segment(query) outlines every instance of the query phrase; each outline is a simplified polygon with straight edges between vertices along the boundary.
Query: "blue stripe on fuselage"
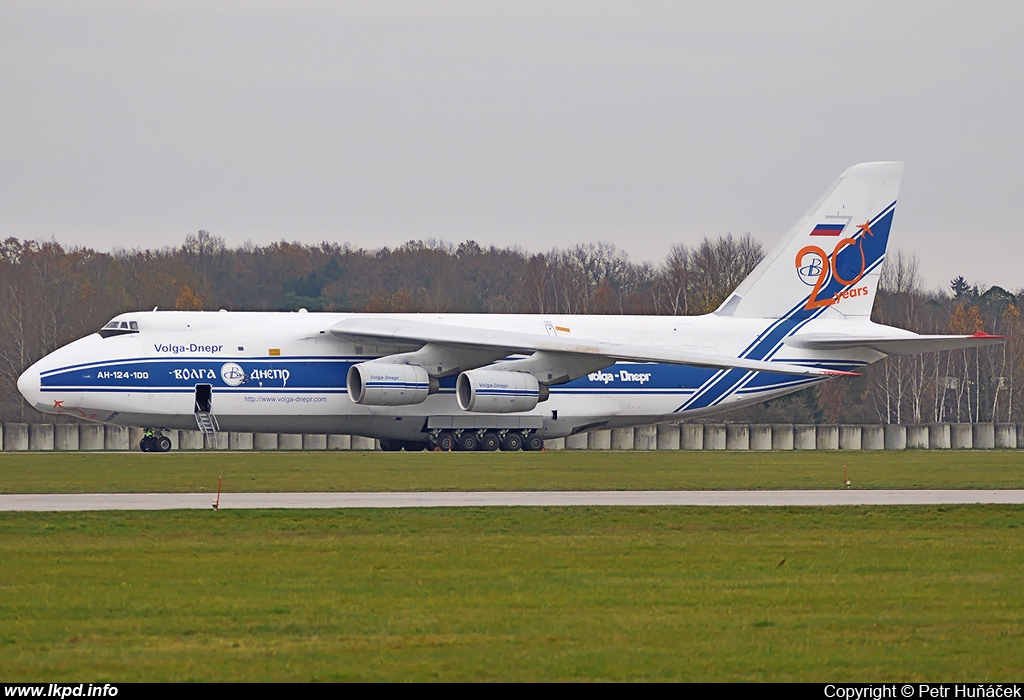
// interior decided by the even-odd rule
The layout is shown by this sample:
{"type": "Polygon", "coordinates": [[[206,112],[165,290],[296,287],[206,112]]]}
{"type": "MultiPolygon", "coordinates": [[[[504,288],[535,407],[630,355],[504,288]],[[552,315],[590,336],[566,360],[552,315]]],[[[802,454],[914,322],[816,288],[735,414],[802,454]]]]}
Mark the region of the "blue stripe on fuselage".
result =
{"type": "MultiPolygon", "coordinates": [[[[230,386],[223,381],[219,371],[224,361],[205,358],[188,360],[142,359],[55,369],[40,379],[43,392],[113,393],[123,392],[164,394],[193,392],[196,384],[211,384],[218,393],[345,393],[345,380],[349,367],[356,363],[352,359],[319,358],[259,360],[231,359],[244,370],[246,378],[239,386],[230,386]],[[263,375],[270,369],[278,372],[273,378],[251,379],[254,370],[263,375]]],[[[551,389],[560,394],[672,395],[687,396],[704,384],[715,374],[715,370],[679,365],[636,363],[618,363],[612,367],[551,389]]],[[[754,373],[757,390],[786,386],[795,381],[792,375],[754,373]]],[[[440,381],[442,393],[454,392],[456,377],[446,377],[440,381]]],[[[732,370],[739,380],[748,374],[745,370],[732,370]]]]}

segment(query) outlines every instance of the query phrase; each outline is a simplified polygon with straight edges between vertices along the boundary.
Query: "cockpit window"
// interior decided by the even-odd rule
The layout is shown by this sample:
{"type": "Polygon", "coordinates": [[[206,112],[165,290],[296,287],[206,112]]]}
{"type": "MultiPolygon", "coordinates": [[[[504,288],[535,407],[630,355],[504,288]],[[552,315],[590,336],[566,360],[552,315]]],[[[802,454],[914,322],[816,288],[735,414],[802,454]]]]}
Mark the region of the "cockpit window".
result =
{"type": "Polygon", "coordinates": [[[139,332],[138,322],[134,321],[122,321],[112,320],[105,325],[99,332],[102,338],[106,338],[119,335],[131,334],[139,332]]]}

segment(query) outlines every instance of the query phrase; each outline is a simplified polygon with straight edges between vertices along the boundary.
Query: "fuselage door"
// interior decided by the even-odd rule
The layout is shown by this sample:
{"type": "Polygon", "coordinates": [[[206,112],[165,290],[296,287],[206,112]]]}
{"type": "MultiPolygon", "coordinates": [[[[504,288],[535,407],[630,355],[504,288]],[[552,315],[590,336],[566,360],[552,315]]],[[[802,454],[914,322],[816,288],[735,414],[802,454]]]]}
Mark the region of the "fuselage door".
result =
{"type": "Polygon", "coordinates": [[[212,412],[212,384],[197,384],[195,387],[195,406],[194,410],[197,414],[201,413],[208,414],[212,412]]]}

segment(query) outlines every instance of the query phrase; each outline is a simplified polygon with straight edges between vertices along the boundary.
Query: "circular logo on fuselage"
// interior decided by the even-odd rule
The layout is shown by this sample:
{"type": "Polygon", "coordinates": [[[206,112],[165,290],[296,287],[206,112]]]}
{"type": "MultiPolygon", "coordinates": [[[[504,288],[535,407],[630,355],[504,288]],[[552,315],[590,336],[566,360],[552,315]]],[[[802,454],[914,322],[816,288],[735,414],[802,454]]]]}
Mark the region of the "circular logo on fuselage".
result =
{"type": "Polygon", "coordinates": [[[221,366],[220,373],[221,377],[225,384],[233,387],[241,385],[244,381],[246,377],[245,372],[237,363],[229,362],[221,366]]]}

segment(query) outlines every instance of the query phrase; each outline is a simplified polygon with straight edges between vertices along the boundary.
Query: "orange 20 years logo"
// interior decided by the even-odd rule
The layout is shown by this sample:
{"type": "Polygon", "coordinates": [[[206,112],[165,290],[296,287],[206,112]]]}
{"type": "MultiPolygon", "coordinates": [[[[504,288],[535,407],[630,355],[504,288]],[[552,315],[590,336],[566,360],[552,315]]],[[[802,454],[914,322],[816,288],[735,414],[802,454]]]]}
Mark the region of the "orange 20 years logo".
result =
{"type": "MultiPolygon", "coordinates": [[[[825,299],[818,299],[818,295],[826,281],[830,270],[834,279],[845,287],[857,284],[863,277],[866,266],[866,259],[863,247],[863,236],[858,239],[848,237],[840,239],[836,244],[831,256],[827,255],[824,249],[816,245],[807,245],[800,249],[795,258],[795,266],[802,281],[813,280],[812,289],[804,310],[810,310],[833,305],[842,298],[867,294],[867,287],[855,290],[856,294],[852,294],[850,290],[845,290],[825,299]],[[836,262],[839,254],[846,246],[859,245],[861,264],[858,274],[848,280],[843,278],[838,272],[836,262]],[[808,256],[814,256],[807,260],[808,256]]],[[[857,226],[864,234],[873,236],[868,220],[857,226]]]]}

